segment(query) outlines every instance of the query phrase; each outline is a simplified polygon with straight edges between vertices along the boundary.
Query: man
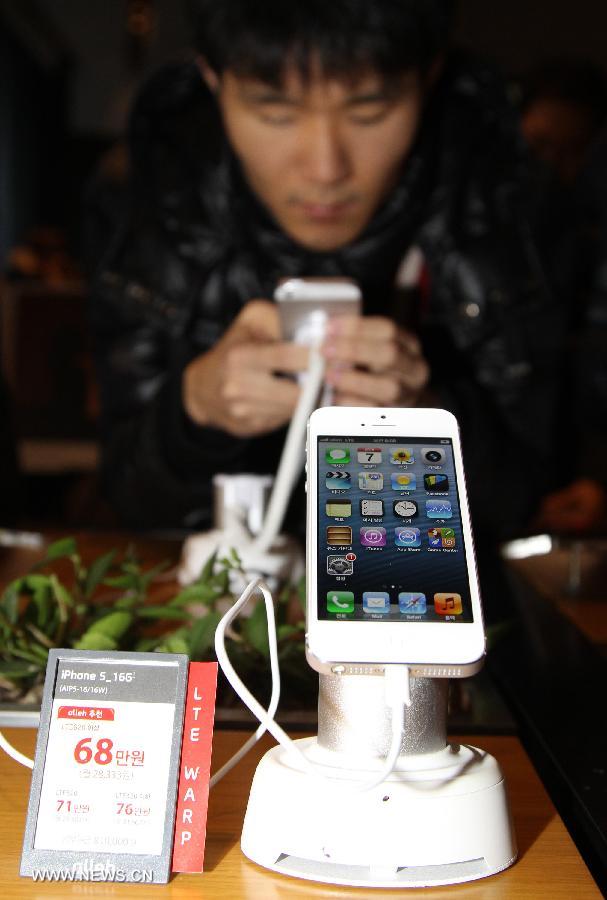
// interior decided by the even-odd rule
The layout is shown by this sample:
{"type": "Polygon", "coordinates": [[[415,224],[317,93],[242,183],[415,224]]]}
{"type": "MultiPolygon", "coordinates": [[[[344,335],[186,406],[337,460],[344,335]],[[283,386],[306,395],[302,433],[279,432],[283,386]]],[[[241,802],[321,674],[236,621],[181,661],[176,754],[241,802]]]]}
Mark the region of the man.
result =
{"type": "Polygon", "coordinates": [[[281,277],[339,275],[355,278],[363,290],[365,316],[332,321],[323,349],[336,403],[351,405],[435,405],[449,407],[461,420],[476,526],[504,533],[520,527],[546,483],[551,411],[550,365],[556,333],[520,208],[519,159],[514,130],[499,85],[487,70],[446,54],[452,3],[447,0],[348,0],[251,3],[247,0],[199,0],[195,3],[197,62],[167,69],[146,87],[135,108],[131,129],[131,201],[129,218],[114,239],[96,281],[93,310],[102,394],[106,482],[118,509],[132,525],[198,527],[210,524],[212,474],[219,471],[275,471],[284,433],[299,395],[294,375],[307,367],[307,350],[283,342],[272,294],[281,277]]]}
{"type": "Polygon", "coordinates": [[[601,70],[587,60],[554,59],[534,69],[525,80],[521,116],[521,131],[537,162],[538,212],[536,226],[536,240],[556,296],[562,299],[569,327],[561,375],[563,404],[569,409],[569,427],[576,435],[575,443],[560,442],[559,488],[542,499],[533,525],[539,530],[580,533],[604,529],[607,513],[607,444],[605,439],[607,407],[606,339],[605,335],[607,266],[603,263],[607,254],[607,161],[604,133],[607,122],[607,80],[601,70]]]}

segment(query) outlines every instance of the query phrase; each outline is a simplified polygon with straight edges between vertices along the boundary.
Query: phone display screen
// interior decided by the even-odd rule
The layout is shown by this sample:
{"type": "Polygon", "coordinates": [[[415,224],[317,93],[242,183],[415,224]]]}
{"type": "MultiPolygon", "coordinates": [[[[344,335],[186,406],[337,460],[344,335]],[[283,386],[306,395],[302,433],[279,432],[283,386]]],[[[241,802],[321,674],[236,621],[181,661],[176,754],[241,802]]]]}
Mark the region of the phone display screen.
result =
{"type": "Polygon", "coordinates": [[[417,437],[322,436],[318,437],[318,618],[324,620],[459,623],[473,621],[453,446],[451,438],[417,437]]]}

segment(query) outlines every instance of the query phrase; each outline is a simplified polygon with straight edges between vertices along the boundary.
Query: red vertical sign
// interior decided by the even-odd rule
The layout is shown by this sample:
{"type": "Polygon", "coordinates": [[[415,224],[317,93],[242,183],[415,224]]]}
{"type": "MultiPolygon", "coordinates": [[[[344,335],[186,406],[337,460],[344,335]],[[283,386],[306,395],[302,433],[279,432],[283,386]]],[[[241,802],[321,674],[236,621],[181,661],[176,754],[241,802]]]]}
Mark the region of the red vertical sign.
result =
{"type": "Polygon", "coordinates": [[[218,664],[213,662],[201,663],[190,663],[182,745],[173,853],[172,870],[176,872],[199,872],[203,871],[210,774],[212,743],[218,664]]]}

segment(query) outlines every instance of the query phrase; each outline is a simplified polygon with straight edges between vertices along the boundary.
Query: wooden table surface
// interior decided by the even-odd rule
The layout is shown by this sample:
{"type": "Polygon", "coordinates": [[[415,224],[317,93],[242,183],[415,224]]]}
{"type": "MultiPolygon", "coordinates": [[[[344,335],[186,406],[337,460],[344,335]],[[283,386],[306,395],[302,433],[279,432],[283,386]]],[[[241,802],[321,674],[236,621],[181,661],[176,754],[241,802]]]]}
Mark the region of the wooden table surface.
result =
{"type": "MultiPolygon", "coordinates": [[[[239,840],[250,785],[256,761],[272,742],[265,739],[211,793],[205,875],[176,875],[168,886],[148,886],[103,883],[69,884],[35,883],[18,875],[30,777],[30,771],[16,764],[0,751],[0,897],[8,899],[19,897],[35,898],[84,896],[120,897],[161,895],[172,898],[259,898],[263,900],[278,898],[366,897],[370,890],[326,886],[268,872],[247,860],[240,851],[239,840]]],[[[467,737],[462,740],[485,749],[497,758],[507,777],[520,860],[508,871],[470,884],[433,889],[401,889],[430,898],[462,897],[513,900],[520,898],[591,898],[602,896],[516,736],[467,737]]],[[[0,586],[21,574],[44,555],[44,551],[0,549],[0,586]]],[[[79,545],[85,560],[115,547],[123,550],[132,539],[128,534],[79,534],[79,545]]],[[[154,541],[144,538],[134,540],[142,563],[151,565],[161,559],[176,563],[181,545],[176,541],[154,541]]],[[[220,731],[216,733],[212,768],[218,768],[245,739],[243,733],[220,731]]],[[[35,732],[27,729],[6,729],[5,734],[17,748],[33,756],[35,732]]],[[[376,890],[372,896],[394,897],[396,892],[376,890]]],[[[163,595],[170,587],[166,583],[159,588],[163,595]]]]}
{"type": "MultiPolygon", "coordinates": [[[[333,887],[283,876],[267,871],[246,859],[240,850],[239,841],[247,798],[255,764],[263,751],[271,745],[271,740],[262,740],[260,747],[253,750],[211,793],[206,854],[206,872],[200,875],[177,874],[167,886],[99,883],[74,884],[34,883],[29,878],[19,878],[18,871],[31,773],[0,752],[0,895],[4,900],[58,897],[157,897],[212,900],[231,898],[256,900],[324,898],[396,897],[393,891],[333,887]]],[[[485,900],[549,899],[580,900],[602,896],[517,739],[513,737],[484,736],[466,741],[487,750],[499,760],[507,779],[520,860],[508,870],[486,879],[446,888],[405,889],[411,894],[435,900],[458,897],[485,900]]],[[[218,731],[215,736],[213,769],[223,763],[246,737],[240,732],[218,731]]],[[[6,729],[6,736],[21,751],[33,756],[35,734],[32,730],[6,729]]]]}

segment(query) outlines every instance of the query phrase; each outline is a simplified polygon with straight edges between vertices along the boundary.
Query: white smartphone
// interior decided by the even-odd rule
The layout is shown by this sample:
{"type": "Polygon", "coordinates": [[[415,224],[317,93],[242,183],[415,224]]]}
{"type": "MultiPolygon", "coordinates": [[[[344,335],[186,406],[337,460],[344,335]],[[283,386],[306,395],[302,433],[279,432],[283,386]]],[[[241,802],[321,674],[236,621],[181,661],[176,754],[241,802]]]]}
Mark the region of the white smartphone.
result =
{"type": "Polygon", "coordinates": [[[352,279],[337,278],[286,278],[279,283],[274,293],[274,297],[279,309],[284,340],[310,345],[322,335],[327,319],[339,315],[360,315],[362,304],[362,297],[359,287],[352,279]]]}
{"type": "Polygon", "coordinates": [[[442,409],[325,407],[315,411],[309,419],[307,442],[307,615],[306,654],[311,667],[323,673],[381,674],[384,664],[407,664],[414,675],[422,677],[466,677],[481,668],[485,650],[485,638],[458,426],[454,415],[442,409]]]}

